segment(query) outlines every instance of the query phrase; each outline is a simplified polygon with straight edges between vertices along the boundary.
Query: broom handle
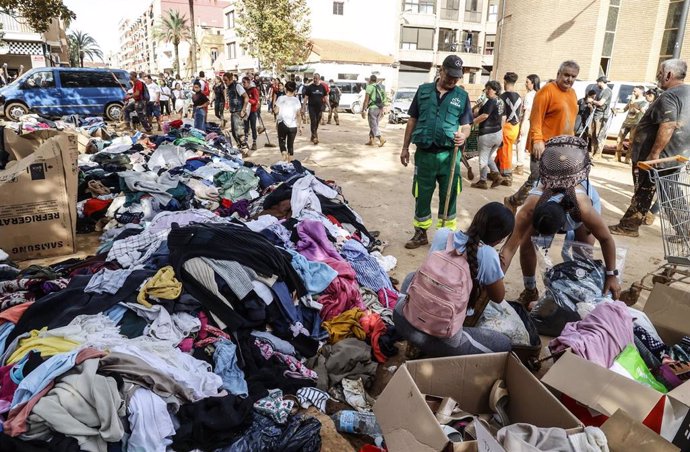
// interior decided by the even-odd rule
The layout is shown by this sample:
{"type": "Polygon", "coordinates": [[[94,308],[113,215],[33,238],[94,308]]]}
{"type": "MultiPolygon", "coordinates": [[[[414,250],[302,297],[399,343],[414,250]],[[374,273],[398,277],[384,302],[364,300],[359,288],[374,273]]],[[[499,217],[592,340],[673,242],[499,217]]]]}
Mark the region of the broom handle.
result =
{"type": "Polygon", "coordinates": [[[456,162],[459,146],[456,144],[454,147],[453,153],[451,161],[450,176],[446,193],[445,201],[444,205],[443,216],[441,223],[441,227],[445,227],[447,217],[449,208],[451,191],[453,188],[453,182],[455,174],[456,162]]]}

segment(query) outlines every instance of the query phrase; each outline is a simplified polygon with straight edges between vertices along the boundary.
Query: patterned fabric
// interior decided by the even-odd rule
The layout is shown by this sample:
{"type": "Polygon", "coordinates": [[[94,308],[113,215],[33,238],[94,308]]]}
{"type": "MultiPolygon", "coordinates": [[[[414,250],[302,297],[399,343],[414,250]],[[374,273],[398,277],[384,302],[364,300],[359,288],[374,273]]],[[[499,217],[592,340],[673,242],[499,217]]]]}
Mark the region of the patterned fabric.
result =
{"type": "Polygon", "coordinates": [[[634,334],[645,346],[656,358],[661,359],[664,355],[668,353],[668,347],[664,343],[659,341],[652,335],[647,332],[643,327],[635,325],[633,329],[634,334]]]}
{"type": "Polygon", "coordinates": [[[341,253],[351,265],[355,271],[357,280],[361,286],[371,289],[377,292],[381,289],[393,289],[390,279],[379,263],[374,257],[370,255],[366,249],[359,241],[351,239],[344,243],[341,253]]]}
{"type": "Polygon", "coordinates": [[[266,398],[261,399],[254,404],[254,409],[258,412],[269,417],[279,424],[283,424],[287,422],[290,413],[295,404],[295,402],[291,400],[284,400],[282,391],[278,389],[269,390],[269,394],[266,398]]]}
{"type": "Polygon", "coordinates": [[[317,380],[318,376],[316,372],[310,369],[295,357],[275,351],[269,343],[256,339],[254,343],[259,349],[263,357],[267,360],[274,356],[286,365],[290,370],[285,372],[285,376],[298,379],[308,379],[317,380]]]}

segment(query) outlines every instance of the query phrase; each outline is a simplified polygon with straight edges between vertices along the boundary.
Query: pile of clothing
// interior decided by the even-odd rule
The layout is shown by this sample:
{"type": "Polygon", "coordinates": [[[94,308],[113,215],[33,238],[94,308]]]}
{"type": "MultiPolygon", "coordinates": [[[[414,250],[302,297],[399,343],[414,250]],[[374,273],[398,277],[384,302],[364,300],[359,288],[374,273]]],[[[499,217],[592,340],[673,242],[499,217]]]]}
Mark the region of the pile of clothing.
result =
{"type": "MultiPolygon", "coordinates": [[[[162,136],[120,136],[110,131],[79,158],[79,232],[102,231],[98,254],[84,259],[69,259],[47,267],[33,266],[21,271],[0,251],[0,450],[63,451],[180,451],[320,450],[320,422],[300,410],[312,406],[328,415],[342,409],[371,410],[371,399],[367,393],[379,364],[397,353],[391,313],[399,296],[388,275],[396,259],[381,254],[383,243],[365,227],[360,216],[350,208],[336,183],[322,180],[298,162],[282,162],[268,168],[245,162],[218,131],[201,132],[179,121],[162,136]]],[[[65,123],[102,130],[97,119],[63,118],[65,123]]]]}

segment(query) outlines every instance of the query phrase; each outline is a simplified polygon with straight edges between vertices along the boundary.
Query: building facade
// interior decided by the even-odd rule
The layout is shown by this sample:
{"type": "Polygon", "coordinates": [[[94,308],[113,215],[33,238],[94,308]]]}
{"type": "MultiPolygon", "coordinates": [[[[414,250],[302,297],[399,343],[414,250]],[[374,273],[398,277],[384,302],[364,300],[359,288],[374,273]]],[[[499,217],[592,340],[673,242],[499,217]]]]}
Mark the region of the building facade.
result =
{"type": "MultiPolygon", "coordinates": [[[[599,1],[583,0],[533,0],[527,5],[522,0],[503,0],[500,9],[501,19],[498,26],[496,76],[500,76],[507,71],[517,72],[521,78],[530,73],[537,73],[543,79],[555,78],[558,67],[562,61],[570,59],[577,61],[581,68],[579,78],[583,80],[594,80],[603,74],[612,80],[636,82],[653,82],[660,61],[671,57],[677,34],[683,0],[603,0],[599,1]]],[[[690,56],[690,27],[685,26],[684,43],[680,56],[687,61],[690,56]]]]}
{"type": "Polygon", "coordinates": [[[64,24],[58,20],[53,20],[48,29],[45,33],[38,33],[22,20],[0,12],[0,24],[2,24],[2,45],[0,45],[0,64],[7,64],[7,72],[12,77],[16,76],[22,69],[26,71],[34,67],[57,66],[69,63],[69,55],[68,44],[64,24]]]}
{"type": "MultiPolygon", "coordinates": [[[[184,0],[153,0],[136,19],[121,21],[119,25],[120,41],[120,50],[117,59],[123,69],[156,74],[166,72],[172,73],[175,65],[175,51],[172,43],[158,42],[154,37],[154,31],[164,14],[172,10],[176,10],[190,21],[189,1],[184,0]]],[[[197,45],[197,70],[203,70],[210,73],[221,70],[223,61],[223,9],[230,3],[220,0],[194,0],[195,26],[197,45]]],[[[185,78],[192,77],[191,42],[184,41],[179,44],[180,66],[180,75],[185,78]]]]}
{"type": "Polygon", "coordinates": [[[443,61],[450,54],[459,55],[463,61],[464,71],[463,84],[477,84],[488,80],[489,74],[493,67],[499,4],[499,0],[399,0],[398,5],[398,36],[399,86],[413,87],[432,80],[443,61]]]}

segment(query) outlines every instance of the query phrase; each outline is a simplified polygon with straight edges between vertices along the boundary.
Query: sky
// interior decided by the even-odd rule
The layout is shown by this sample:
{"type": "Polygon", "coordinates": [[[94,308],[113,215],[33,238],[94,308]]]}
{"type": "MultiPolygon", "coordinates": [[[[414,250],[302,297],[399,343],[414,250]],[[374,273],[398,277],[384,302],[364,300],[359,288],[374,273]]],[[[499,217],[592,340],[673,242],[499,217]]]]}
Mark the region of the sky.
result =
{"type": "Polygon", "coordinates": [[[104,55],[119,50],[119,41],[118,24],[122,18],[136,17],[144,11],[150,2],[142,0],[63,0],[63,3],[77,15],[77,19],[70,24],[69,31],[78,30],[89,34],[96,39],[104,55]]]}

